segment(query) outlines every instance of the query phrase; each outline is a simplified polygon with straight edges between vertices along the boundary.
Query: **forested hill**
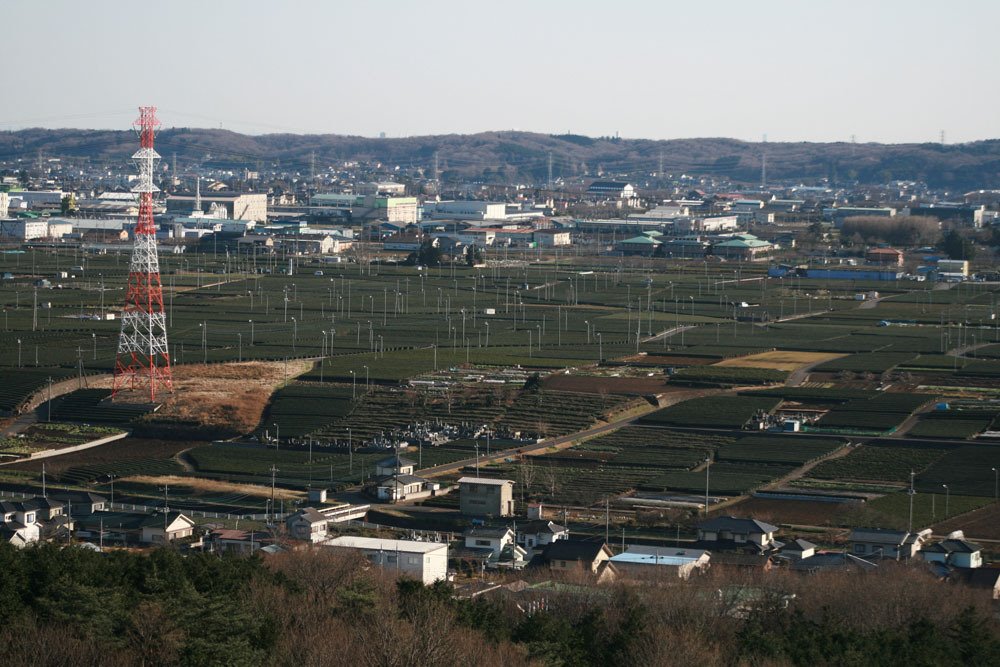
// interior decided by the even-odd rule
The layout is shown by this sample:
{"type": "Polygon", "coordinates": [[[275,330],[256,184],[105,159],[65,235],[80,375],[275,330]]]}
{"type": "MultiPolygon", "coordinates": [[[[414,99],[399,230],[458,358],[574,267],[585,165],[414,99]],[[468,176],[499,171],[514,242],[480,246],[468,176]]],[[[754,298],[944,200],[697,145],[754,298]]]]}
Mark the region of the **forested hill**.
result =
{"type": "MultiPolygon", "coordinates": [[[[219,129],[168,128],[159,133],[157,149],[168,160],[175,152],[182,163],[222,166],[280,165],[292,171],[308,172],[312,152],[316,155],[317,169],[344,159],[379,159],[391,166],[432,168],[436,151],[443,178],[484,178],[491,181],[545,181],[550,153],[554,178],[625,172],[636,180],[656,172],[661,162],[667,174],[722,175],[745,183],[759,183],[762,153],[766,150],[768,182],[787,180],[810,182],[829,177],[836,183],[882,183],[892,180],[918,180],[955,191],[1000,187],[1000,139],[953,145],[934,144],[769,143],[765,145],[720,138],[684,139],[661,141],[510,132],[395,138],[370,138],[354,136],[277,134],[246,135],[219,129]]],[[[19,157],[32,160],[42,157],[86,157],[100,162],[124,160],[134,152],[135,135],[129,131],[30,129],[0,134],[0,162],[19,157]]]]}

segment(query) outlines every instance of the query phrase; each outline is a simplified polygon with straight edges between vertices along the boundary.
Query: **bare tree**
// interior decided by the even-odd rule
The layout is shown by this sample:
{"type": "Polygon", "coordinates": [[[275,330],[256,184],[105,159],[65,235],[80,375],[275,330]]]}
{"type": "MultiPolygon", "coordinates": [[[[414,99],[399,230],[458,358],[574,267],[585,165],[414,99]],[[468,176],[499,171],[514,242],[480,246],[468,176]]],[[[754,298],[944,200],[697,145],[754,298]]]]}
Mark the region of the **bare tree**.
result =
{"type": "Polygon", "coordinates": [[[525,495],[530,493],[530,489],[534,481],[536,475],[536,471],[532,457],[526,455],[522,460],[518,469],[518,473],[521,489],[521,495],[522,505],[525,501],[525,495]]]}

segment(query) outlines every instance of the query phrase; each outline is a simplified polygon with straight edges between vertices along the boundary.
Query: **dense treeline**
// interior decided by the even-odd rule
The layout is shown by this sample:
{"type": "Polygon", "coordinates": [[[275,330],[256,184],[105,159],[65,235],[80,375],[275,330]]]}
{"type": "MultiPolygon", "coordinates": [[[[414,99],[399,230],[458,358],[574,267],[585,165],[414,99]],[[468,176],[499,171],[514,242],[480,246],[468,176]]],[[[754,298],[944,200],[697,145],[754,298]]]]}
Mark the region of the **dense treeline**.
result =
{"type": "Polygon", "coordinates": [[[841,237],[849,241],[868,244],[882,242],[895,245],[908,246],[934,244],[941,239],[940,223],[934,218],[919,216],[897,216],[890,218],[866,216],[858,216],[845,219],[841,229],[841,237]]]}
{"type": "MultiPolygon", "coordinates": [[[[337,135],[276,134],[248,135],[219,129],[170,127],[172,119],[163,113],[164,128],[156,138],[162,155],[176,154],[183,165],[193,160],[210,168],[254,168],[259,160],[267,166],[307,174],[314,152],[318,167],[342,160],[378,160],[391,164],[422,166],[429,171],[436,152],[445,182],[471,178],[487,182],[545,181],[549,158],[553,158],[553,177],[571,179],[604,171],[643,174],[662,168],[668,173],[721,176],[748,183],[759,182],[763,145],[724,138],[675,139],[663,141],[508,131],[395,138],[377,138],[337,135]]],[[[826,179],[837,185],[887,183],[893,180],[919,180],[933,187],[962,190],[1000,187],[1000,141],[992,140],[961,144],[892,144],[833,142],[770,142],[766,145],[768,176],[777,180],[826,179]]],[[[126,162],[134,149],[134,133],[127,131],[36,128],[0,133],[0,160],[43,156],[126,162]]]]}
{"type": "Polygon", "coordinates": [[[935,581],[923,568],[887,565],[875,574],[796,575],[777,571],[761,577],[713,574],[684,583],[669,579],[641,586],[583,586],[569,579],[562,586],[458,600],[447,585],[424,586],[410,581],[395,582],[366,567],[365,561],[326,551],[290,553],[267,560],[180,554],[167,548],[147,554],[117,552],[104,555],[87,550],[49,546],[19,551],[4,546],[0,551],[0,630],[6,664],[17,665],[526,665],[888,665],[893,664],[996,665],[1000,654],[1000,630],[984,593],[935,581]]]}

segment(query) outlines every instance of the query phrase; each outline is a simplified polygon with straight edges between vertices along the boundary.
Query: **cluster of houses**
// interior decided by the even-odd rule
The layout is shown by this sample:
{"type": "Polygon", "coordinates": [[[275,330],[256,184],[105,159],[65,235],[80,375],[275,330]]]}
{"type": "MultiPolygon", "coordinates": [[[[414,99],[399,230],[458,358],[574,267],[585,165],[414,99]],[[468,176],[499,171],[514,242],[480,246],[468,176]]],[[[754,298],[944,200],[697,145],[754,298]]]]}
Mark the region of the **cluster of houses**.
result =
{"type": "MultiPolygon", "coordinates": [[[[554,573],[590,574],[597,583],[620,580],[685,579],[713,570],[736,568],[765,572],[778,567],[805,574],[837,570],[873,571],[886,561],[924,560],[939,577],[987,590],[992,599],[1000,599],[1000,566],[984,562],[982,547],[966,539],[961,532],[933,541],[930,529],[915,532],[872,528],[853,528],[843,549],[826,550],[804,539],[778,540],[779,527],[753,518],[718,516],[702,520],[697,527],[697,539],[683,544],[633,544],[615,551],[602,538],[573,538],[568,527],[545,518],[540,504],[529,505],[527,521],[514,518],[514,481],[476,476],[458,479],[459,511],[472,521],[457,541],[439,533],[425,533],[425,539],[394,539],[341,534],[332,526],[365,519],[371,506],[327,502],[325,489],[309,489],[309,505],[284,516],[284,531],[224,528],[199,533],[193,520],[181,512],[128,513],[109,511],[105,497],[85,492],[59,491],[32,498],[0,501],[0,540],[22,548],[41,541],[81,538],[95,545],[160,545],[181,541],[191,548],[240,554],[275,553],[303,544],[358,553],[374,565],[427,583],[451,579],[455,571],[474,575],[484,571],[541,568],[554,573]]],[[[385,502],[427,497],[440,491],[438,484],[414,475],[414,462],[398,455],[380,461],[369,491],[385,502]]]]}

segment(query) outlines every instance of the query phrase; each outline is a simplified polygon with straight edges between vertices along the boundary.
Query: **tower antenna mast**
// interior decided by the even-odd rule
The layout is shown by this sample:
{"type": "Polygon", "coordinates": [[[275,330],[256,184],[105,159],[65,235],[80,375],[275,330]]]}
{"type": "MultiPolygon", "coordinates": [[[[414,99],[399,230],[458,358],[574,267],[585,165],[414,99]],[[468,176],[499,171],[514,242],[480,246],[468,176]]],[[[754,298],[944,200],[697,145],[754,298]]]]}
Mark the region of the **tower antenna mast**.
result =
{"type": "Polygon", "coordinates": [[[155,166],[160,157],[154,149],[154,133],[159,124],[155,114],[156,108],[151,107],[139,107],[140,115],[135,125],[140,141],[140,148],[132,157],[139,172],[137,182],[131,190],[139,196],[139,210],[134,236],[133,254],[131,258],[115,366],[112,397],[122,390],[148,388],[150,401],[154,403],[158,389],[172,390],[172,380],[156,240],[156,227],[153,216],[153,194],[159,190],[153,182],[155,166]]]}

